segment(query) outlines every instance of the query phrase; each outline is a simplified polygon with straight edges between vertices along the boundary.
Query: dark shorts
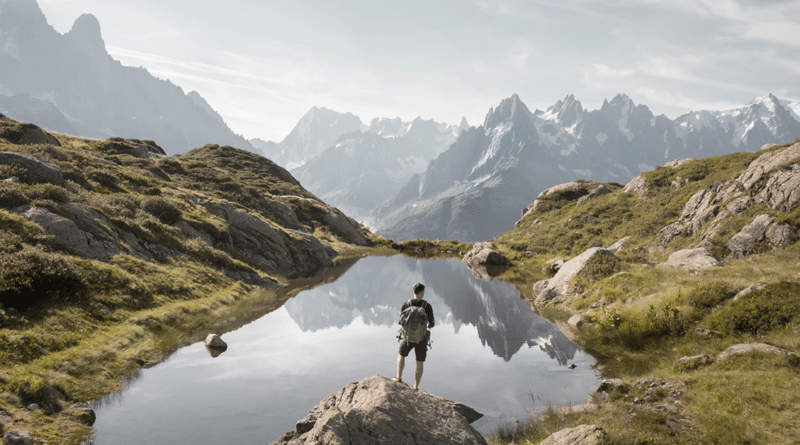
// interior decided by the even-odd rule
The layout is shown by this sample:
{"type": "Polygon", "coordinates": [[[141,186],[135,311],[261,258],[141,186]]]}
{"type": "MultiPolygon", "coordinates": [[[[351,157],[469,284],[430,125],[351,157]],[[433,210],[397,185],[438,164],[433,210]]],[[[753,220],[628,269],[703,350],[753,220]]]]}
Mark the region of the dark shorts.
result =
{"type": "Polygon", "coordinates": [[[427,353],[427,346],[430,333],[428,332],[425,337],[423,341],[418,343],[408,343],[405,337],[400,343],[399,350],[399,354],[404,357],[407,357],[412,349],[415,351],[416,361],[423,362],[425,361],[427,353]]]}

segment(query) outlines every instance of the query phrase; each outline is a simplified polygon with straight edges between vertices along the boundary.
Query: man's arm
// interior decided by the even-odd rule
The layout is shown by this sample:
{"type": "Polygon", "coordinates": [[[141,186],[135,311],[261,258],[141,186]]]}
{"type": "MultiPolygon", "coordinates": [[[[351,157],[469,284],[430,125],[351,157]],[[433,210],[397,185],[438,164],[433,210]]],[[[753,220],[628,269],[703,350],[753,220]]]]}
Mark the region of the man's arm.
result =
{"type": "Polygon", "coordinates": [[[428,302],[425,308],[425,311],[428,318],[428,327],[430,328],[434,327],[435,323],[433,311],[432,306],[428,302]]]}

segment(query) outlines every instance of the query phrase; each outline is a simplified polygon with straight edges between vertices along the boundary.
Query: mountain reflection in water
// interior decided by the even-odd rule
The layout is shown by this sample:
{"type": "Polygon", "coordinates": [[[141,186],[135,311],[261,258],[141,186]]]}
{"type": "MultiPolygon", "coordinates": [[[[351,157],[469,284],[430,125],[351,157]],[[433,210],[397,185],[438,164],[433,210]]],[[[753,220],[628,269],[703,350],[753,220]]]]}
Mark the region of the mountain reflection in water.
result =
{"type": "MultiPolygon", "coordinates": [[[[376,374],[391,378],[395,374],[398,343],[395,337],[401,304],[411,297],[414,282],[426,284],[426,298],[434,307],[436,323],[421,388],[430,393],[466,404],[485,415],[472,426],[486,434],[500,423],[523,418],[548,405],[582,404],[599,383],[592,366],[596,360],[579,350],[558,329],[534,314],[512,285],[498,280],[484,281],[474,277],[462,262],[455,260],[421,260],[396,256],[364,258],[342,261],[318,276],[293,281],[283,292],[288,299],[282,308],[263,314],[254,311],[217,332],[229,346],[224,354],[212,358],[202,341],[181,348],[158,366],[143,370],[123,392],[96,404],[95,445],[125,445],[133,443],[184,444],[231,443],[268,443],[294,427],[320,400],[351,382],[376,374]]],[[[414,364],[406,365],[406,380],[413,379],[414,364]]]]}
{"type": "Polygon", "coordinates": [[[509,361],[523,346],[538,347],[563,366],[576,355],[577,346],[566,338],[560,330],[533,313],[528,303],[522,299],[512,284],[498,280],[484,281],[474,277],[460,260],[431,260],[421,261],[411,258],[397,256],[389,258],[367,258],[359,261],[359,267],[351,269],[335,282],[307,291],[303,298],[290,299],[284,306],[290,316],[304,332],[312,332],[332,327],[344,328],[360,317],[367,326],[395,326],[402,304],[412,296],[411,287],[416,281],[426,284],[425,299],[433,305],[437,324],[452,324],[456,334],[463,324],[475,326],[482,345],[489,346],[495,355],[509,361]]]}

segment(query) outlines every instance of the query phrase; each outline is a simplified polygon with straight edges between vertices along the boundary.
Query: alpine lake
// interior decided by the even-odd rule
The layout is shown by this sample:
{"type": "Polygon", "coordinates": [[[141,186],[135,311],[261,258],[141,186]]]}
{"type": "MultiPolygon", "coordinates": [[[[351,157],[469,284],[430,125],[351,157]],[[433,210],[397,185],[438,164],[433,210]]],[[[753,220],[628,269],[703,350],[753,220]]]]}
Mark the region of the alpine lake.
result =
{"type": "MultiPolygon", "coordinates": [[[[417,281],[426,285],[425,300],[432,304],[436,319],[420,390],[466,404],[485,415],[471,425],[486,436],[501,425],[524,420],[548,406],[581,405],[600,382],[593,357],[579,350],[559,329],[535,314],[513,285],[496,279],[488,281],[477,278],[457,259],[418,259],[394,256],[361,258],[340,269],[316,287],[300,291],[282,307],[230,332],[217,332],[229,346],[223,354],[211,354],[202,341],[182,348],[154,367],[144,370],[122,391],[93,404],[97,415],[94,445],[124,445],[135,443],[179,444],[270,443],[291,429],[323,398],[350,383],[375,374],[393,378],[396,368],[400,306],[413,296],[412,287],[417,281]]],[[[415,365],[413,350],[406,362],[403,380],[413,384],[415,365]]]]}

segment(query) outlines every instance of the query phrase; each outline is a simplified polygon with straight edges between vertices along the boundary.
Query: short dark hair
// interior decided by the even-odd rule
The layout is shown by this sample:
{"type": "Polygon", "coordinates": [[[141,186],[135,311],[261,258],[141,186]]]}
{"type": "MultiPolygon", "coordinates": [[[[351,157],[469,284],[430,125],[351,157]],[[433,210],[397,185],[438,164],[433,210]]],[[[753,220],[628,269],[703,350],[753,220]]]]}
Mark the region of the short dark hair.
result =
{"type": "Polygon", "coordinates": [[[413,290],[414,294],[418,294],[425,290],[425,286],[424,285],[420,283],[416,283],[413,287],[413,290]]]}

